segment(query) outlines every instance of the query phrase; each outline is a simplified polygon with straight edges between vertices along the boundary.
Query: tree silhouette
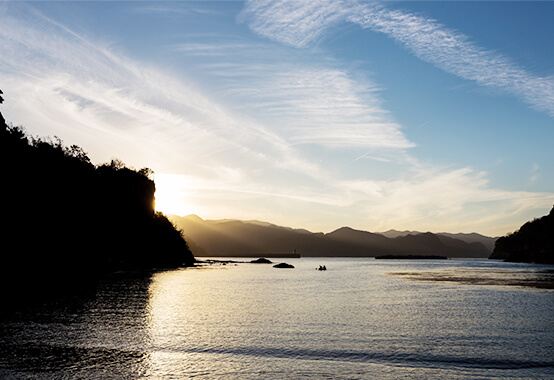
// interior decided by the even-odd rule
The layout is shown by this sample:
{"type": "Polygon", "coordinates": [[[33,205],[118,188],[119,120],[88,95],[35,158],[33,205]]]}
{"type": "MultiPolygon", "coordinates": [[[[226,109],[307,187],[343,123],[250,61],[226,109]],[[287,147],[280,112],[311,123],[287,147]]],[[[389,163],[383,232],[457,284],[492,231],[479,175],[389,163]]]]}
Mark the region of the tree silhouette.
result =
{"type": "Polygon", "coordinates": [[[518,262],[543,263],[554,264],[554,206],[550,214],[526,223],[517,231],[501,238],[497,239],[493,253],[491,254],[491,258],[501,258],[507,261],[518,262]]]}
{"type": "MultiPolygon", "coordinates": [[[[6,124],[5,120],[1,112],[0,113],[0,123],[2,126],[6,124]]],[[[0,92],[0,104],[2,104],[4,100],[2,96],[3,93],[1,89],[0,92]]]]}
{"type": "Polygon", "coordinates": [[[108,163],[96,166],[92,164],[85,151],[77,145],[65,146],[60,138],[43,138],[31,137],[19,126],[7,125],[2,119],[0,133],[0,163],[4,179],[2,183],[3,193],[3,252],[0,269],[0,285],[14,298],[58,293],[95,283],[101,277],[116,271],[149,271],[156,268],[174,268],[185,265],[192,265],[195,261],[182,235],[165,216],[154,211],[155,183],[149,178],[153,172],[147,168],[135,170],[126,166],[122,161],[115,159],[108,163]]]}

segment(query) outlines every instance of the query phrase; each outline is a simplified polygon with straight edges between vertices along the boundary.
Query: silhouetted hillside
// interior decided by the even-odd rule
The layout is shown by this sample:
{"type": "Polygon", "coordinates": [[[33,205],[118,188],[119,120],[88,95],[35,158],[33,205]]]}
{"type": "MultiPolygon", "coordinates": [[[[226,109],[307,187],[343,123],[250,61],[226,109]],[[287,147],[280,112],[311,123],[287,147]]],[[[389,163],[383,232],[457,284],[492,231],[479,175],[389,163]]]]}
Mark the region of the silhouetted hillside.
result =
{"type": "Polygon", "coordinates": [[[5,292],[17,293],[25,289],[31,295],[42,292],[59,291],[85,284],[107,273],[131,270],[149,270],[155,268],[172,268],[193,263],[194,259],[182,235],[164,215],[154,211],[155,183],[148,178],[150,169],[133,170],[116,160],[100,166],[93,165],[83,150],[76,146],[65,147],[59,139],[45,139],[30,137],[19,127],[10,126],[0,122],[0,145],[3,180],[3,246],[1,283],[5,292]]]}
{"type": "Polygon", "coordinates": [[[451,257],[475,257],[486,258],[491,253],[480,243],[467,243],[463,241],[429,233],[425,234],[403,236],[393,239],[377,234],[345,227],[327,234],[319,233],[312,233],[302,229],[293,229],[257,221],[224,220],[220,221],[203,220],[195,215],[180,217],[173,215],[169,216],[184,233],[187,240],[194,243],[196,247],[201,247],[203,251],[193,251],[196,256],[260,256],[273,253],[292,253],[294,249],[304,257],[371,257],[383,255],[445,255],[451,257]]]}
{"type": "Polygon", "coordinates": [[[498,239],[493,253],[488,257],[491,259],[501,259],[512,262],[521,262],[554,264],[554,207],[548,215],[542,217],[526,223],[517,231],[513,233],[498,239]]]}

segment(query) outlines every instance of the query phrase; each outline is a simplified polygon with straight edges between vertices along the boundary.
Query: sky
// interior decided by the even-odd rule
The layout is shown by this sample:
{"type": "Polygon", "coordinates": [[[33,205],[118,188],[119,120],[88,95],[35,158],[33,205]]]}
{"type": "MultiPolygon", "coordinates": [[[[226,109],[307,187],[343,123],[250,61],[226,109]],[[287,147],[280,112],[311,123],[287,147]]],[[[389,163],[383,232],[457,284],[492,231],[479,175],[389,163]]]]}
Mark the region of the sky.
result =
{"type": "Polygon", "coordinates": [[[254,219],[315,232],[330,232],[343,226],[375,232],[392,229],[439,232],[474,232],[497,237],[518,229],[524,222],[548,214],[554,203],[554,1],[381,1],[342,0],[174,1],[0,1],[0,85],[5,101],[1,108],[4,118],[35,136],[57,136],[66,144],[84,148],[93,163],[100,164],[115,158],[136,169],[147,167],[154,171],[157,209],[167,214],[196,214],[205,219],[254,219]]]}

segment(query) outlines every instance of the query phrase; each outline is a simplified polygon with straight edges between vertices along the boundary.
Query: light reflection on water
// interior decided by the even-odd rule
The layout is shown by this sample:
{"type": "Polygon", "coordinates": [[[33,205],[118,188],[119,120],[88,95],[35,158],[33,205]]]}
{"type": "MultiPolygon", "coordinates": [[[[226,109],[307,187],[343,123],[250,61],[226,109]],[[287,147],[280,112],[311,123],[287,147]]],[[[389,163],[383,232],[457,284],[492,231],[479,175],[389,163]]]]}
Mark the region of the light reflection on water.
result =
{"type": "Polygon", "coordinates": [[[202,269],[189,269],[157,273],[151,279],[128,279],[122,282],[106,282],[95,297],[67,308],[53,308],[1,321],[0,378],[72,377],[91,378],[272,378],[446,378],[504,377],[521,378],[554,378],[554,291],[546,289],[485,285],[471,286],[450,281],[406,281],[406,277],[388,273],[433,274],[482,272],[490,269],[499,280],[503,270],[509,276],[530,268],[552,268],[478,260],[420,261],[382,261],[370,259],[311,259],[284,259],[296,269],[275,269],[271,265],[249,264],[202,269]],[[323,263],[329,269],[325,272],[315,271],[323,263]]]}

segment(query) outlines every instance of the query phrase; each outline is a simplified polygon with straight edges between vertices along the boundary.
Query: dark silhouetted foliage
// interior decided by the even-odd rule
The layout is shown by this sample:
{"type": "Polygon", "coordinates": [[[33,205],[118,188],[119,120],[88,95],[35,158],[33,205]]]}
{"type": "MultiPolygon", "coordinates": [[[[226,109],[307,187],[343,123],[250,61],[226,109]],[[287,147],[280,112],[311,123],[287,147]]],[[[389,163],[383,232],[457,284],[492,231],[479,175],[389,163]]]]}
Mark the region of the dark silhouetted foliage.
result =
{"type": "MultiPolygon", "coordinates": [[[[5,124],[5,120],[3,116],[0,111],[0,125],[4,125],[5,124]]],[[[1,89],[0,91],[0,104],[2,104],[4,100],[2,96],[1,96],[3,93],[1,89]]]]}
{"type": "Polygon", "coordinates": [[[554,207],[547,216],[525,223],[518,231],[497,239],[494,250],[490,257],[492,259],[501,259],[512,262],[526,262],[533,263],[554,264],[554,207]]]}
{"type": "Polygon", "coordinates": [[[59,138],[47,139],[29,137],[21,127],[9,126],[3,121],[0,132],[0,145],[3,181],[3,249],[0,281],[6,293],[17,294],[26,289],[29,296],[41,293],[61,291],[92,283],[101,276],[118,271],[147,271],[157,268],[173,268],[194,263],[194,258],[182,235],[164,215],[154,211],[155,184],[149,177],[152,171],[146,168],[137,171],[129,168],[117,160],[98,166],[92,164],[84,151],[78,146],[65,147],[59,138]]]}

